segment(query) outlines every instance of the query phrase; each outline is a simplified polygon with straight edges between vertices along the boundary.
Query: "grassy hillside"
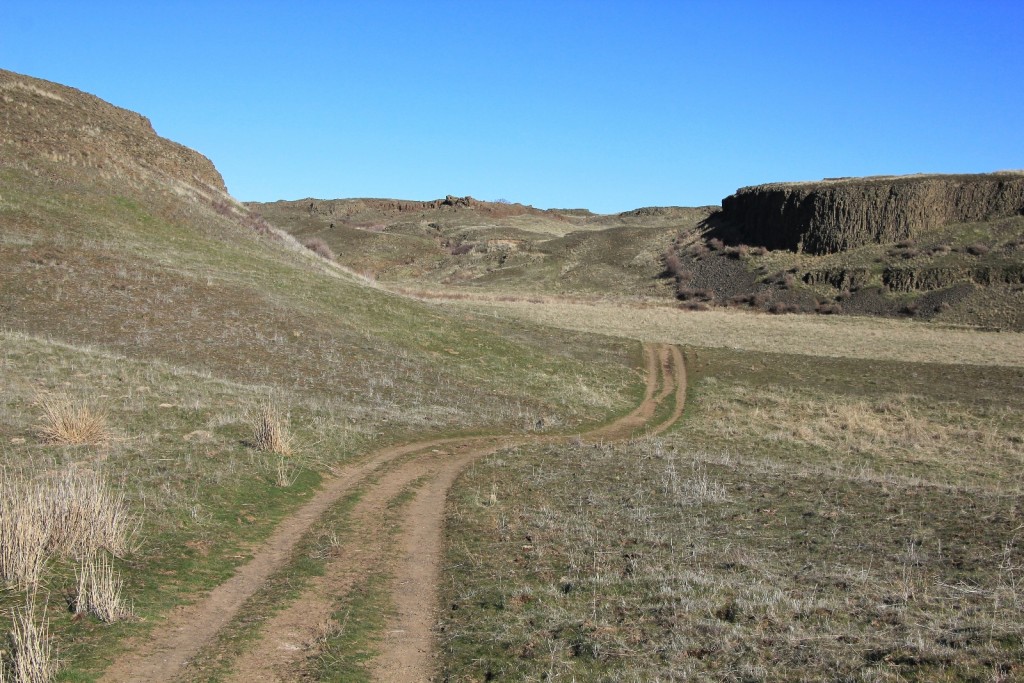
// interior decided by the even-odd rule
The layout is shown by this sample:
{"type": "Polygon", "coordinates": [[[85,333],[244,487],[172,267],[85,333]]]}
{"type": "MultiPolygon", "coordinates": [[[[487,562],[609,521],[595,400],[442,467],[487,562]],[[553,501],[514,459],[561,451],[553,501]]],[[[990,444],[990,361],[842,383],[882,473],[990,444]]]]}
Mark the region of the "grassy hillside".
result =
{"type": "MultiPolygon", "coordinates": [[[[4,615],[14,615],[27,592],[40,595],[31,612],[48,615],[67,678],[89,679],[127,639],[144,633],[172,606],[222,581],[281,517],[304,501],[335,465],[357,458],[374,444],[396,441],[411,433],[570,429],[604,420],[630,406],[640,349],[621,341],[579,339],[432,306],[393,295],[315,255],[225,194],[219,175],[205,157],[157,137],[144,119],[73,89],[0,71],[2,155],[0,159],[0,406],[0,450],[5,465],[0,477],[11,502],[29,500],[31,491],[58,489],[67,473],[84,473],[115,498],[124,496],[118,509],[139,528],[126,547],[109,556],[124,580],[124,600],[134,603],[134,618],[111,624],[67,612],[64,597],[74,598],[85,556],[53,546],[37,579],[3,594],[4,615]],[[46,435],[46,407],[61,404],[76,416],[100,415],[100,437],[82,445],[59,444],[46,435]],[[290,452],[260,450],[250,423],[263,405],[276,409],[278,426],[293,434],[290,452]]],[[[5,584],[17,586],[10,563],[3,559],[5,584]]],[[[31,516],[4,508],[2,523],[31,516]]]]}
{"type": "Polygon", "coordinates": [[[397,200],[305,200],[252,205],[300,238],[323,240],[347,267],[410,291],[457,290],[470,295],[608,297],[673,301],[690,310],[727,307],[774,313],[843,314],[909,318],[996,329],[1024,330],[1024,220],[1018,212],[1020,173],[986,175],[850,179],[820,183],[784,184],[746,188],[724,202],[728,209],[645,208],[609,217],[582,211],[541,211],[520,205],[494,204],[461,197],[422,203],[397,200]],[[803,249],[796,234],[811,227],[843,246],[816,252],[803,249]],[[857,239],[835,237],[847,229],[857,232],[857,239]]]}
{"type": "Polygon", "coordinates": [[[621,296],[672,296],[672,287],[657,278],[664,268],[662,258],[665,248],[681,230],[691,230],[708,215],[709,209],[649,208],[613,215],[596,215],[584,210],[539,210],[517,204],[503,204],[451,197],[431,202],[362,199],[340,200],[305,200],[248,205],[301,240],[322,239],[346,267],[388,283],[421,289],[460,288],[473,292],[510,293],[560,293],[621,296]]]}

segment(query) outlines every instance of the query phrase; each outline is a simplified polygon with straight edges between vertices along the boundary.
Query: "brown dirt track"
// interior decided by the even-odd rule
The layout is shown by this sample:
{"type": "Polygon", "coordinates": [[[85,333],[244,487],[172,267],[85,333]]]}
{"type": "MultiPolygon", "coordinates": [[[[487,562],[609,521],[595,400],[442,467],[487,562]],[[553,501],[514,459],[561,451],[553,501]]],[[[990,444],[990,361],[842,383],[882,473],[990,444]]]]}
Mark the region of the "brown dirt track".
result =
{"type": "MultiPolygon", "coordinates": [[[[447,492],[463,468],[476,459],[499,450],[528,443],[567,441],[571,436],[513,436],[440,439],[387,448],[343,469],[308,503],[285,520],[233,577],[196,602],[177,610],[142,643],[111,666],[101,680],[111,682],[189,680],[202,674],[189,669],[189,660],[214,639],[273,572],[284,565],[298,540],[333,504],[361,486],[365,491],[351,513],[353,531],[332,554],[323,576],[311,582],[301,595],[263,625],[258,642],[232,663],[229,681],[298,681],[303,662],[316,652],[316,643],[340,598],[349,593],[358,580],[368,575],[391,575],[390,595],[396,616],[385,632],[379,656],[371,663],[374,681],[428,681],[434,671],[432,639],[440,561],[444,505],[447,492]],[[404,508],[396,538],[386,526],[388,503],[418,483],[412,501],[404,508]]],[[[640,433],[661,433],[677,421],[683,412],[686,389],[685,364],[678,346],[645,345],[646,392],[642,403],[627,416],[582,436],[589,440],[623,440],[640,433]],[[668,399],[673,401],[672,413],[658,424],[650,424],[658,410],[668,399]]]]}

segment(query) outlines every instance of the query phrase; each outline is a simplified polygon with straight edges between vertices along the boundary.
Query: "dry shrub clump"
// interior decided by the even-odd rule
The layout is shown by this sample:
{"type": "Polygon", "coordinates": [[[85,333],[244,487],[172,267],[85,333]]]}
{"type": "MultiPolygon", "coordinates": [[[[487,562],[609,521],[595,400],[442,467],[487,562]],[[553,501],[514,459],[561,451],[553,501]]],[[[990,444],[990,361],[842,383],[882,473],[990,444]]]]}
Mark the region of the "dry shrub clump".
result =
{"type": "Polygon", "coordinates": [[[38,429],[39,436],[46,442],[61,445],[97,445],[109,442],[111,437],[107,422],[106,412],[101,408],[89,402],[76,402],[64,393],[40,395],[36,400],[43,412],[43,423],[38,429]]]}
{"type": "Polygon", "coordinates": [[[9,680],[21,683],[47,683],[55,679],[60,664],[55,650],[48,636],[48,622],[45,618],[37,621],[36,615],[36,595],[34,591],[27,594],[25,607],[14,611],[12,627],[9,636],[9,649],[0,665],[0,683],[9,680]]]}
{"type": "Polygon", "coordinates": [[[115,572],[112,562],[104,555],[97,555],[84,560],[77,573],[78,587],[74,608],[75,614],[91,614],[105,622],[115,622],[131,616],[131,610],[125,603],[121,594],[122,584],[120,576],[115,572]]]}
{"type": "Polygon", "coordinates": [[[291,456],[294,452],[294,440],[278,410],[274,405],[267,403],[259,407],[249,419],[252,430],[253,445],[258,450],[285,456],[291,456]]]}
{"type": "Polygon", "coordinates": [[[304,242],[304,246],[315,253],[319,256],[330,261],[334,261],[336,256],[328,244],[322,238],[312,238],[304,242]]]}
{"type": "Polygon", "coordinates": [[[665,273],[670,276],[677,277],[683,269],[683,265],[678,253],[674,247],[669,247],[665,252],[663,256],[663,261],[665,268],[665,273]]]}
{"type": "Polygon", "coordinates": [[[103,478],[91,471],[69,470],[59,474],[34,478],[0,473],[0,578],[5,584],[27,589],[37,586],[46,562],[53,555],[70,558],[88,558],[103,548],[116,555],[130,552],[137,524],[128,511],[123,494],[113,492],[103,478]]]}

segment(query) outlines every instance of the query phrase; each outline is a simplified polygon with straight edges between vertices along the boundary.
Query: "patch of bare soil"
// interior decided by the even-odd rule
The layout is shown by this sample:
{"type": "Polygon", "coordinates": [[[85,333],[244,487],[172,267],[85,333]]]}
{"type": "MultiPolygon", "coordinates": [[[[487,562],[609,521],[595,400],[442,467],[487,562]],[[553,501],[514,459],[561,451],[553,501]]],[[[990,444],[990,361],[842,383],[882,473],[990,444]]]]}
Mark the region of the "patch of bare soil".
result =
{"type": "MultiPolygon", "coordinates": [[[[101,681],[165,681],[188,675],[188,661],[205,645],[209,645],[245,602],[288,558],[297,541],[328,508],[358,486],[368,487],[352,512],[352,533],[335,549],[325,571],[299,597],[265,624],[259,641],[233,663],[230,681],[282,681],[299,679],[304,661],[316,653],[317,645],[337,601],[348,593],[361,577],[382,572],[393,577],[390,593],[397,613],[387,630],[379,657],[371,664],[375,681],[428,681],[434,672],[432,629],[435,621],[436,587],[439,573],[444,503],[448,491],[460,471],[476,458],[522,443],[566,441],[569,437],[515,435],[507,437],[479,437],[427,441],[384,449],[340,471],[309,503],[281,523],[273,535],[233,577],[196,602],[178,610],[143,643],[110,667],[101,681]],[[388,503],[417,481],[425,481],[405,511],[394,546],[388,543],[389,530],[384,527],[388,503]]],[[[649,345],[645,348],[646,391],[643,401],[632,413],[583,437],[592,440],[618,440],[666,430],[683,414],[686,384],[684,359],[677,346],[649,345]],[[658,424],[651,424],[661,405],[672,399],[672,412],[658,424]]]]}

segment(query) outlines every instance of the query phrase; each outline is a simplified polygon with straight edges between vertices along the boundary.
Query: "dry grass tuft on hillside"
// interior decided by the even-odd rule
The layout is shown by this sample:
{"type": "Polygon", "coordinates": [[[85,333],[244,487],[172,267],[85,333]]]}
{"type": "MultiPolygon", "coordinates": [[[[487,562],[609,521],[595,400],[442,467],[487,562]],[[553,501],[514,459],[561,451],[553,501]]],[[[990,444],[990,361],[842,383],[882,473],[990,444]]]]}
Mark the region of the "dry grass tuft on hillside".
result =
{"type": "Polygon", "coordinates": [[[108,443],[112,437],[107,422],[106,412],[94,403],[76,400],[64,393],[59,392],[52,394],[40,394],[37,401],[43,413],[43,420],[38,429],[39,436],[48,443],[59,445],[100,445],[108,443]]]}

